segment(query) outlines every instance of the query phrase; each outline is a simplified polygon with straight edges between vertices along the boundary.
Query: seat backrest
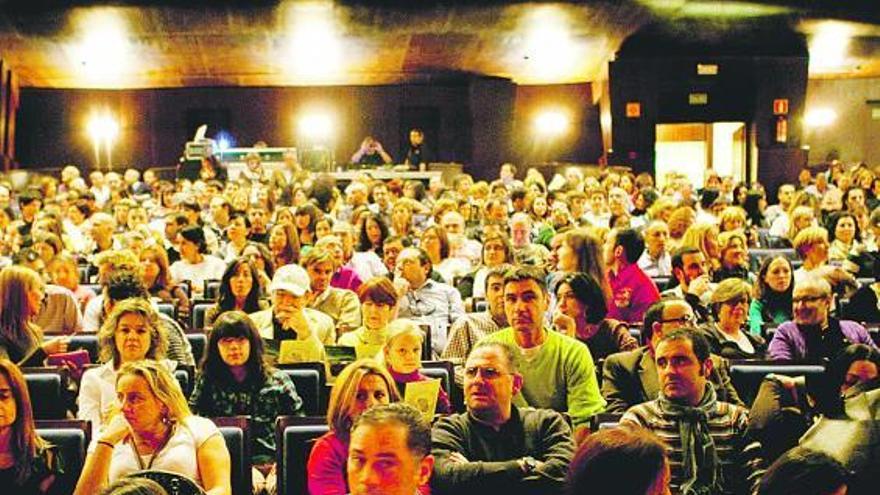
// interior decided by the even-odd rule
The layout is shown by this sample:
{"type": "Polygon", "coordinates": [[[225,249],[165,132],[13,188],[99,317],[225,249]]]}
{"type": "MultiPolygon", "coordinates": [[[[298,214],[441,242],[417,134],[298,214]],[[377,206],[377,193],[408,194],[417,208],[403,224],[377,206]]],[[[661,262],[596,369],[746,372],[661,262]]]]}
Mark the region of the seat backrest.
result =
{"type": "Polygon", "coordinates": [[[62,419],[66,417],[66,411],[64,394],[66,389],[65,381],[61,373],[44,372],[36,373],[25,372],[24,375],[32,402],[33,413],[34,419],[62,419]]]}
{"type": "Polygon", "coordinates": [[[422,346],[422,361],[428,361],[433,358],[432,345],[432,328],[430,324],[426,323],[420,323],[419,326],[422,331],[424,336],[424,340],[422,346]]]}
{"type": "Polygon", "coordinates": [[[175,305],[171,303],[160,302],[156,304],[156,308],[159,312],[164,314],[172,319],[176,319],[175,309],[175,305]]]}
{"type": "Polygon", "coordinates": [[[252,472],[250,426],[248,418],[243,416],[212,418],[222,434],[230,454],[231,466],[231,479],[233,495],[249,495],[252,491],[252,472]]]}
{"type": "Polygon", "coordinates": [[[85,349],[89,354],[92,363],[99,363],[98,341],[96,334],[79,334],[70,336],[70,340],[68,346],[68,351],[73,351],[79,349],[85,349]]]}
{"type": "Polygon", "coordinates": [[[221,281],[213,279],[204,280],[203,296],[205,299],[214,300],[216,299],[219,292],[221,281]]]}
{"type": "Polygon", "coordinates": [[[819,375],[824,374],[824,366],[817,364],[790,364],[756,363],[739,362],[731,364],[730,371],[731,381],[743,401],[747,404],[751,404],[755,399],[761,383],[768,374],[773,373],[779,375],[795,376],[808,375],[819,375]]]}
{"type": "Polygon", "coordinates": [[[309,493],[307,489],[307,463],[315,440],[329,431],[329,427],[323,418],[293,418],[292,424],[282,421],[275,424],[277,428],[283,428],[280,433],[281,439],[278,450],[280,457],[277,461],[278,483],[278,495],[301,495],[309,493]]]}
{"type": "Polygon", "coordinates": [[[214,303],[203,303],[195,303],[192,308],[192,314],[191,329],[194,331],[202,331],[205,327],[205,317],[208,309],[214,306],[214,303]]]}
{"type": "Polygon", "coordinates": [[[321,377],[318,371],[313,369],[296,369],[284,368],[281,371],[291,378],[296,388],[297,393],[301,398],[303,402],[303,412],[308,416],[319,416],[322,412],[322,403],[321,398],[323,385],[321,381],[321,377]]]}
{"type": "Polygon", "coordinates": [[[51,421],[36,421],[36,431],[39,436],[57,448],[64,461],[65,473],[60,479],[56,480],[53,492],[58,493],[72,493],[84,465],[90,438],[91,427],[89,421],[77,420],[55,420],[51,421]]]}
{"type": "Polygon", "coordinates": [[[174,375],[178,382],[185,397],[189,397],[195,384],[195,367],[182,365],[178,364],[177,368],[174,371],[174,375]]]}
{"type": "Polygon", "coordinates": [[[207,347],[208,339],[204,333],[198,332],[193,332],[191,333],[186,333],[185,335],[191,346],[194,359],[196,363],[200,363],[207,347]]]}

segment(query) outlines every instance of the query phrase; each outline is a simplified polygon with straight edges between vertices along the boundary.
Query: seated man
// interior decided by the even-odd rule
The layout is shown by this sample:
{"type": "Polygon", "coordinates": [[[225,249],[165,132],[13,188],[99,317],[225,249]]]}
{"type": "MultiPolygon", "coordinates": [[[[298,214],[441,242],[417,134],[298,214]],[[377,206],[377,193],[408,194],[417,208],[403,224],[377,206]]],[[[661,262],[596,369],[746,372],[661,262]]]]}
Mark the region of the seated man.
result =
{"type": "Polygon", "coordinates": [[[644,242],[640,234],[635,229],[612,230],[608,235],[605,245],[605,258],[612,299],[608,304],[608,310],[607,317],[627,322],[638,322],[643,320],[644,314],[648,307],[660,298],[659,292],[655,284],[642,270],[636,263],[644,250],[644,242]]]}
{"type": "Polygon", "coordinates": [[[667,245],[669,237],[669,229],[667,224],[662,220],[652,220],[644,230],[645,248],[643,253],[637,263],[642,270],[650,277],[668,277],[672,275],[671,257],[667,249],[667,245]]]}
{"type": "Polygon", "coordinates": [[[620,425],[646,428],[665,441],[670,452],[671,484],[673,493],[696,494],[749,494],[750,478],[755,474],[756,460],[748,456],[757,449],[747,448],[748,411],[743,407],[719,400],[709,379],[712,366],[708,342],[694,329],[682,329],[669,333],[658,340],[655,355],[661,392],[657,399],[631,407],[621,419],[620,425]]]}
{"type": "Polygon", "coordinates": [[[292,264],[283,266],[275,272],[268,290],[271,294],[272,303],[269,309],[254,313],[250,316],[265,343],[267,358],[271,364],[294,362],[320,362],[325,360],[324,345],[333,345],[335,341],[335,333],[332,319],[319,311],[305,307],[310,289],[310,282],[308,274],[301,266],[292,264]],[[283,341],[293,341],[288,354],[283,354],[283,341]]]}
{"type": "Polygon", "coordinates": [[[300,265],[307,269],[311,284],[308,307],[320,311],[333,319],[338,335],[357,328],[361,326],[361,318],[360,303],[357,296],[353,291],[330,286],[330,281],[335,271],[335,259],[330,251],[320,248],[313,248],[302,257],[300,265]]]}
{"type": "Polygon", "coordinates": [[[403,250],[400,254],[396,263],[399,276],[395,281],[401,296],[397,316],[409,318],[431,325],[432,331],[431,337],[433,352],[438,356],[446,346],[448,327],[465,313],[464,306],[459,292],[450,285],[432,280],[428,277],[433,268],[429,257],[423,249],[410,247],[403,250]]]}
{"type": "Polygon", "coordinates": [[[482,341],[476,345],[467,360],[465,368],[464,390],[467,412],[441,418],[433,428],[432,451],[436,462],[432,487],[437,494],[463,494],[478,493],[482,490],[494,490],[507,494],[553,494],[562,492],[566,472],[574,451],[571,430],[561,414],[547,409],[520,408],[512,405],[512,399],[521,389],[524,380],[517,370],[517,350],[506,343],[482,341]]]}
{"type": "Polygon", "coordinates": [[[393,161],[391,157],[383,148],[380,142],[371,136],[367,136],[362,142],[360,148],[351,156],[351,163],[361,165],[380,165],[389,164],[393,161]]]}
{"type": "Polygon", "coordinates": [[[411,495],[420,493],[420,487],[425,487],[429,481],[433,470],[434,460],[431,454],[431,428],[416,409],[403,403],[374,406],[357,417],[351,429],[346,466],[348,483],[351,495],[411,495]]]}
{"type": "MultiPolygon", "coordinates": [[[[643,347],[630,351],[613,354],[607,357],[603,367],[602,394],[608,402],[606,413],[622,413],[632,406],[655,399],[660,391],[654,359],[655,345],[665,334],[693,322],[694,316],[692,309],[685,301],[678,299],[664,299],[652,305],[646,313],[642,333],[643,347]]],[[[713,364],[709,379],[714,386],[720,400],[740,405],[742,402],[733,386],[728,373],[728,361],[718,356],[712,355],[713,364]]]]}
{"type": "Polygon", "coordinates": [[[678,285],[664,291],[661,296],[665,298],[671,298],[682,299],[688,302],[692,308],[696,319],[696,323],[700,325],[713,322],[714,318],[709,307],[716,285],[711,282],[711,276],[708,270],[708,264],[702,251],[695,247],[683,247],[676,250],[671,258],[672,274],[678,285]]]}
{"type": "Polygon", "coordinates": [[[491,269],[485,279],[486,285],[485,290],[487,305],[486,311],[475,313],[468,313],[453,323],[450,327],[447,344],[440,358],[452,361],[455,365],[455,382],[460,386],[463,382],[463,369],[464,361],[471,351],[472,346],[483,338],[508,326],[503,300],[504,276],[510,265],[501,265],[491,269]]]}
{"type": "Polygon", "coordinates": [[[584,426],[592,416],[603,411],[606,402],[599,393],[595,366],[588,348],[581,342],[555,331],[551,331],[543,326],[549,302],[549,295],[543,283],[545,277],[543,271],[532,267],[519,267],[506,274],[504,280],[504,306],[507,319],[511,326],[487,336],[483,341],[490,342],[504,342],[514,347],[523,358],[519,367],[524,379],[522,390],[514,396],[514,404],[520,407],[528,406],[551,409],[561,412],[568,412],[575,427],[584,426]]]}
{"type": "Polygon", "coordinates": [[[877,348],[875,344],[865,328],[856,322],[834,318],[829,315],[832,302],[831,285],[821,276],[808,276],[795,284],[792,297],[793,305],[793,321],[785,322],[778,327],[769,345],[768,354],[772,360],[799,360],[816,362],[829,361],[850,344],[862,343],[877,348]]]}

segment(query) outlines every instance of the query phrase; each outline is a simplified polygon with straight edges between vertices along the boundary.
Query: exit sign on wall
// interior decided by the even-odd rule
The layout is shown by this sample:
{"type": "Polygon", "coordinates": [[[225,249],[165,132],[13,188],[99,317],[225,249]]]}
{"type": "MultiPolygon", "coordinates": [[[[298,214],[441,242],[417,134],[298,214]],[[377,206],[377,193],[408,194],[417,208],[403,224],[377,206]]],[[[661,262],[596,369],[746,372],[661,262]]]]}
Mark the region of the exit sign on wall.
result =
{"type": "Polygon", "coordinates": [[[774,115],[787,115],[789,108],[789,103],[788,99],[773,99],[773,111],[774,115]]]}

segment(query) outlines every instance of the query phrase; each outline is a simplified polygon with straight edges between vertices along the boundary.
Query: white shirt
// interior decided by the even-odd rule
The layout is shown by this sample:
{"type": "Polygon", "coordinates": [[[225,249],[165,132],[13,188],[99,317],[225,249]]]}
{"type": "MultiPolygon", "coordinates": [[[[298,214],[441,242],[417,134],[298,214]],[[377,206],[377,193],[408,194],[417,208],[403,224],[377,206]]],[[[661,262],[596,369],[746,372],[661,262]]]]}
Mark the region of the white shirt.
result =
{"type": "Polygon", "coordinates": [[[220,259],[211,255],[203,255],[203,261],[197,264],[192,264],[182,259],[172,264],[170,268],[170,273],[172,277],[177,283],[186,280],[190,281],[193,294],[200,295],[203,293],[205,280],[220,280],[226,268],[226,264],[220,259]]]}

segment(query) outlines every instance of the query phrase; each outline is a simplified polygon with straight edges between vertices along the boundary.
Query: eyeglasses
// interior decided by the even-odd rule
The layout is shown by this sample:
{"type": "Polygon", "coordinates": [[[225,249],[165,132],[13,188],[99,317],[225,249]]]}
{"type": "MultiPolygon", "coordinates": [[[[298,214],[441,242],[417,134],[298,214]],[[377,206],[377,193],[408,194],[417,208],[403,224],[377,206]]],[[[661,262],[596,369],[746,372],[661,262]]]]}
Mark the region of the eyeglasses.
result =
{"type": "Polygon", "coordinates": [[[694,320],[694,316],[691,314],[686,314],[680,317],[669,319],[660,319],[660,323],[664,324],[669,323],[689,323],[694,320]]]}
{"type": "Polygon", "coordinates": [[[830,296],[826,294],[821,295],[802,296],[791,299],[793,304],[799,303],[803,303],[814,302],[826,299],[830,296]]]}
{"type": "Polygon", "coordinates": [[[492,367],[478,367],[474,366],[465,368],[464,373],[467,378],[472,379],[476,377],[478,373],[486,380],[493,380],[507,374],[492,367]]]}

